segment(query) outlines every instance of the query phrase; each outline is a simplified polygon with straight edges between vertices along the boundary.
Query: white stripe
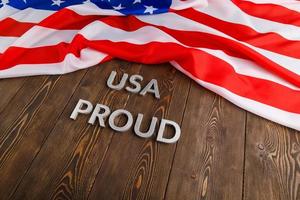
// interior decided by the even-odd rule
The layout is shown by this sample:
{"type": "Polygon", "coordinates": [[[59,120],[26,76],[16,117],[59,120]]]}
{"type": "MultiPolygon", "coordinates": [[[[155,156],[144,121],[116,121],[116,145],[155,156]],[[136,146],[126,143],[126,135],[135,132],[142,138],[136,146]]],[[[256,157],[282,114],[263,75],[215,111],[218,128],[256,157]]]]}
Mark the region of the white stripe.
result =
{"type": "MultiPolygon", "coordinates": [[[[161,30],[154,27],[146,26],[137,30],[138,31],[128,32],[121,29],[114,28],[100,21],[95,21],[85,28],[78,32],[87,39],[92,41],[93,40],[109,40],[115,42],[126,42],[140,45],[155,41],[160,42],[170,42],[178,44],[185,47],[190,48],[175,39],[171,36],[161,30]],[[101,30],[100,34],[98,30],[101,30]]],[[[298,88],[279,77],[270,73],[252,62],[247,60],[237,58],[230,56],[219,50],[213,50],[205,48],[193,48],[204,51],[216,57],[220,58],[231,65],[237,73],[254,77],[272,81],[295,90],[300,90],[298,88]]],[[[33,33],[27,34],[25,38],[20,39],[15,42],[14,45],[25,47],[32,47],[47,46],[57,44],[64,41],[70,42],[75,35],[77,31],[56,31],[52,29],[41,27],[34,27],[33,33]],[[31,35],[39,35],[33,38],[36,40],[30,40],[31,35]],[[35,34],[34,31],[41,34],[35,34]]]]}
{"type": "Polygon", "coordinates": [[[204,7],[208,5],[208,1],[206,0],[184,0],[186,1],[178,0],[172,0],[172,3],[170,8],[176,10],[180,10],[192,7],[196,8],[197,7],[204,7]]]}
{"type": "MultiPolygon", "coordinates": [[[[89,40],[109,40],[117,42],[122,41],[138,44],[144,44],[152,41],[167,42],[172,42],[183,45],[172,37],[157,28],[148,26],[142,28],[136,31],[130,32],[111,27],[103,22],[95,21],[78,32],[89,40]]],[[[14,46],[30,48],[44,46],[48,46],[57,44],[61,42],[70,42],[76,34],[77,30],[65,30],[55,31],[57,30],[36,26],[29,31],[16,41],[13,45],[14,46]]],[[[158,16],[138,16],[139,19],[153,24],[165,26],[169,28],[191,30],[200,32],[200,31],[217,35],[239,42],[233,38],[230,37],[214,29],[179,16],[173,13],[169,13],[167,14],[162,14],[164,17],[158,16]]],[[[241,43],[251,48],[255,51],[295,73],[300,74],[300,64],[300,60],[255,47],[243,42],[240,42],[241,43]]]]}
{"type": "Polygon", "coordinates": [[[209,54],[221,59],[229,64],[235,71],[238,74],[249,76],[257,78],[271,81],[289,88],[293,90],[295,90],[300,91],[300,88],[293,85],[280,77],[273,74],[261,67],[255,63],[249,60],[242,59],[234,57],[228,55],[222,51],[218,50],[214,50],[205,48],[197,48],[200,50],[204,51],[209,54]]]}
{"type": "MultiPolygon", "coordinates": [[[[102,22],[98,21],[93,23],[85,29],[84,29],[78,33],[82,35],[89,40],[109,40],[115,42],[126,42],[141,45],[149,43],[154,41],[164,43],[175,43],[185,47],[191,48],[181,43],[171,36],[159,29],[154,27],[149,26],[145,26],[135,31],[129,32],[125,31],[121,29],[114,28],[102,22]],[[97,30],[97,29],[101,30],[101,35],[97,30]],[[94,32],[90,31],[93,30],[94,32]]],[[[275,75],[274,75],[250,61],[233,57],[228,55],[221,51],[213,50],[205,48],[193,48],[204,51],[212,55],[220,58],[231,65],[235,70],[236,72],[241,74],[272,81],[290,88],[290,89],[299,90],[299,88],[289,83],[283,79],[275,75]]]]}
{"type": "Polygon", "coordinates": [[[194,80],[200,85],[218,94],[231,102],[236,105],[248,111],[270,120],[297,130],[300,130],[300,114],[284,111],[274,107],[240,96],[224,88],[199,79],[194,76],[187,71],[182,68],[179,64],[172,60],[171,64],[179,70],[194,80]]]}
{"type": "MultiPolygon", "coordinates": [[[[95,21],[80,30],[58,30],[39,26],[35,26],[28,31],[23,35],[16,40],[11,46],[17,47],[32,48],[55,45],[61,42],[70,42],[74,37],[77,33],[81,35],[90,40],[102,40],[121,41],[125,41],[130,43],[139,44],[144,44],[153,41],[168,42],[172,42],[180,44],[179,42],[170,36],[159,29],[150,26],[146,26],[136,31],[130,32],[124,31],[124,30],[112,27],[100,21],[95,21]]],[[[7,37],[1,37],[0,42],[5,41],[7,37]]]]}
{"type": "Polygon", "coordinates": [[[1,8],[0,9],[0,20],[2,20],[8,17],[9,17],[17,21],[21,22],[38,23],[52,14],[56,12],[55,11],[41,10],[37,9],[29,8],[23,10],[19,10],[14,8],[10,6],[5,6],[1,8]]]}
{"type": "Polygon", "coordinates": [[[123,14],[117,11],[110,9],[102,9],[100,8],[96,5],[92,3],[87,3],[83,4],[75,5],[67,7],[67,9],[71,10],[75,12],[80,15],[84,16],[89,15],[113,15],[122,16],[123,14]]]}
{"type": "Polygon", "coordinates": [[[179,42],[169,35],[161,30],[157,28],[150,26],[145,26],[135,31],[127,31],[117,28],[112,27],[100,21],[95,21],[78,32],[86,38],[90,40],[109,40],[115,42],[122,42],[122,41],[134,44],[146,44],[150,42],[156,41],[161,42],[168,42],[179,43],[179,42]]]}
{"type": "MultiPolygon", "coordinates": [[[[145,26],[135,31],[129,32],[125,31],[121,29],[114,28],[102,22],[98,21],[94,22],[89,26],[81,31],[79,33],[89,40],[109,40],[115,42],[126,42],[140,45],[149,43],[154,41],[159,42],[165,43],[166,42],[175,43],[185,47],[191,48],[181,43],[171,36],[159,29],[154,27],[149,26],[145,26]],[[93,30],[94,32],[90,31],[93,30]]],[[[264,79],[269,80],[293,89],[298,90],[299,88],[289,83],[278,76],[274,75],[250,61],[229,56],[223,52],[209,49],[205,48],[193,48],[198,49],[220,58],[228,63],[233,66],[237,73],[264,79]]],[[[266,52],[261,52],[262,54],[266,54],[266,52]]],[[[259,48],[257,51],[261,51],[259,48]]]]}
{"type": "Polygon", "coordinates": [[[268,33],[272,32],[276,33],[289,40],[296,40],[300,41],[300,28],[296,26],[292,25],[284,24],[277,22],[264,19],[255,17],[248,14],[244,12],[237,6],[229,0],[210,0],[208,6],[204,8],[194,8],[198,11],[214,17],[224,21],[244,25],[250,27],[256,31],[260,33],[268,33]]]}
{"type": "Polygon", "coordinates": [[[229,39],[242,44],[248,47],[257,52],[263,56],[289,70],[299,75],[300,75],[300,68],[297,66],[300,66],[300,59],[297,59],[273,52],[256,47],[244,42],[239,41],[234,38],[223,33],[217,30],[200,23],[191,20],[187,18],[182,17],[174,13],[165,13],[160,15],[146,16],[137,16],[137,18],[144,22],[157,25],[166,27],[171,29],[185,31],[191,31],[207,33],[212,34],[229,39]]]}
{"type": "Polygon", "coordinates": [[[0,53],[2,53],[12,44],[19,38],[16,37],[10,37],[6,36],[4,37],[0,36],[0,53]]]}
{"type": "Polygon", "coordinates": [[[0,8],[0,21],[18,12],[19,12],[19,10],[12,7],[8,5],[6,5],[0,8]]]}
{"type": "MultiPolygon", "coordinates": [[[[162,42],[171,42],[179,44],[183,46],[188,47],[164,32],[154,27],[146,26],[136,31],[128,32],[120,29],[114,28],[100,21],[95,21],[78,32],[89,40],[108,40],[116,42],[124,41],[135,44],[145,44],[153,41],[162,42]]],[[[30,48],[55,45],[61,42],[70,42],[77,33],[77,30],[64,30],[56,31],[58,30],[43,27],[35,26],[15,42],[14,41],[13,46],[30,48]]],[[[269,73],[265,70],[259,67],[252,62],[236,58],[227,55],[220,51],[215,51],[202,48],[197,48],[218,57],[220,57],[235,68],[236,72],[243,74],[272,81],[293,89],[299,89],[276,76],[269,73]]],[[[174,16],[178,16],[175,14],[165,14],[164,18],[166,22],[173,21],[174,16]]],[[[194,24],[179,22],[178,24],[183,24],[190,27],[179,27],[182,28],[192,29],[194,24]]],[[[0,42],[8,41],[5,37],[1,37],[0,42]]],[[[197,23],[202,29],[206,28],[205,26],[197,23]]],[[[215,30],[208,27],[210,30],[207,32],[215,32],[215,30]]],[[[11,45],[11,42],[8,42],[2,46],[11,45]]],[[[259,49],[256,51],[261,51],[260,53],[264,54],[267,53],[259,49]]],[[[182,17],[176,19],[185,20],[182,17]]],[[[175,28],[179,28],[176,25],[177,20],[175,23],[175,28]]],[[[165,25],[163,22],[158,25],[165,25]]],[[[143,19],[147,17],[139,17],[143,19]]],[[[227,37],[225,34],[221,36],[227,37]]],[[[197,31],[200,28],[196,28],[197,31]]]]}
{"type": "Polygon", "coordinates": [[[272,0],[244,0],[246,1],[253,2],[257,4],[272,4],[281,6],[297,12],[300,12],[300,2],[296,0],[276,0],[278,1],[272,0]]]}
{"type": "Polygon", "coordinates": [[[63,74],[75,71],[93,66],[101,62],[107,55],[97,51],[87,48],[81,50],[79,58],[71,54],[66,55],[65,59],[61,63],[41,64],[23,64],[17,65],[12,68],[4,70],[0,70],[0,79],[3,78],[19,77],[26,76],[31,76],[44,74],[46,75],[63,74]]]}
{"type": "Polygon", "coordinates": [[[22,10],[11,16],[9,16],[17,21],[22,22],[38,23],[40,22],[51,15],[57,11],[42,10],[30,8],[25,8],[27,9],[22,10]]]}
{"type": "MultiPolygon", "coordinates": [[[[38,47],[55,45],[60,43],[61,42],[67,42],[67,43],[71,42],[73,38],[78,32],[78,30],[59,30],[38,26],[34,26],[13,43],[12,46],[19,47],[33,48],[38,47]]],[[[1,37],[0,40],[1,42],[1,37]]]]}
{"type": "MultiPolygon", "coordinates": [[[[295,113],[288,112],[263,104],[250,99],[239,96],[222,87],[198,79],[178,65],[175,61],[172,61],[171,64],[194,80],[201,85],[206,88],[222,96],[236,105],[256,114],[281,124],[295,129],[300,130],[300,115],[295,113]]],[[[19,65],[13,68],[6,70],[1,71],[0,78],[5,78],[21,76],[28,76],[44,74],[62,74],[86,68],[95,65],[103,60],[107,55],[88,49],[82,49],[80,59],[71,54],[67,55],[64,61],[60,63],[47,64],[25,65],[19,65]]]]}

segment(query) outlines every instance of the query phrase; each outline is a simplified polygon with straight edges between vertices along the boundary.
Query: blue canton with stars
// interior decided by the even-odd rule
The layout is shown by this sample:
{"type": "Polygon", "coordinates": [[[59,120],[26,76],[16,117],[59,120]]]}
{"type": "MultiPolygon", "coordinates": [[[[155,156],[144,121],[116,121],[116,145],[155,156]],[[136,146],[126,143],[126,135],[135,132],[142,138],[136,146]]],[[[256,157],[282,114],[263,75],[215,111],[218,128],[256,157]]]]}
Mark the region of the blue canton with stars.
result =
{"type": "Polygon", "coordinates": [[[6,5],[8,5],[18,9],[22,9],[31,8],[47,10],[59,10],[65,7],[91,2],[103,9],[110,9],[115,10],[122,13],[126,15],[156,14],[159,13],[167,12],[170,7],[172,0],[0,0],[0,8],[6,5]]]}

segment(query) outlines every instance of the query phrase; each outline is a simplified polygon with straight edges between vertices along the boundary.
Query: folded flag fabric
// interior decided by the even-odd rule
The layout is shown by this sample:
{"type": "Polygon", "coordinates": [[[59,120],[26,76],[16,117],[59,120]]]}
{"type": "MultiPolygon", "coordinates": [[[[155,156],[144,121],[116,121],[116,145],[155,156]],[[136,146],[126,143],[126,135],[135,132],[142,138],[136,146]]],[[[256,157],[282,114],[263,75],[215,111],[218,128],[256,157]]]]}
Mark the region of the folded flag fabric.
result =
{"type": "Polygon", "coordinates": [[[185,1],[177,0],[44,0],[0,0],[0,78],[4,78],[48,74],[63,74],[89,67],[114,58],[118,58],[130,61],[151,64],[168,62],[204,87],[213,91],[239,106],[251,112],[289,127],[300,130],[300,2],[293,0],[281,0],[277,1],[265,0],[189,0],[185,1]]]}

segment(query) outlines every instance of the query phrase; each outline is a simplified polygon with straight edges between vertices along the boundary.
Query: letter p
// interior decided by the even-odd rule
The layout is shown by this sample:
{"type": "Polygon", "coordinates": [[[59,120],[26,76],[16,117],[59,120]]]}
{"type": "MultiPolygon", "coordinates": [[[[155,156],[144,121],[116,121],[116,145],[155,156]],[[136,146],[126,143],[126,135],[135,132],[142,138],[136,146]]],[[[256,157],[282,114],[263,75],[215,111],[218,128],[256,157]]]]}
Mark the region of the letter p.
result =
{"type": "Polygon", "coordinates": [[[93,109],[93,105],[88,101],[80,99],[77,104],[70,117],[72,119],[76,120],[77,117],[79,113],[84,114],[89,114],[93,109]],[[84,110],[83,107],[85,104],[86,106],[86,107],[84,110]]]}

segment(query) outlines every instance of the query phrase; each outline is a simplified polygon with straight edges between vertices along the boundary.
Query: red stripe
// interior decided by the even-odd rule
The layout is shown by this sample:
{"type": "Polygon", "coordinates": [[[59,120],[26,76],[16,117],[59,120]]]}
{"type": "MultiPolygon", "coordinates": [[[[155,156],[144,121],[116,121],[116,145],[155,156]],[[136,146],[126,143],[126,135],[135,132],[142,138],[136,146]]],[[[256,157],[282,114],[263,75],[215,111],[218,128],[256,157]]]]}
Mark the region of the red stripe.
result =
{"type": "Polygon", "coordinates": [[[63,9],[49,16],[45,19],[39,23],[20,22],[11,18],[7,18],[3,20],[0,21],[0,36],[7,36],[20,37],[27,31],[31,28],[36,25],[49,28],[60,30],[79,30],[83,28],[94,21],[107,17],[108,16],[92,15],[82,16],[73,11],[66,8],[63,9]]]}
{"type": "Polygon", "coordinates": [[[99,50],[105,49],[106,53],[113,55],[122,59],[149,64],[159,63],[171,60],[174,60],[184,67],[189,72],[197,78],[220,86],[227,89],[240,96],[252,99],[259,102],[291,112],[300,113],[300,92],[270,81],[247,76],[238,74],[234,70],[229,64],[224,61],[205,52],[193,49],[187,49],[175,44],[169,44],[151,43],[144,45],[135,45],[123,42],[115,43],[108,41],[100,41],[93,43],[99,50]],[[289,103],[287,104],[287,99],[289,103]]]}
{"type": "MultiPolygon", "coordinates": [[[[228,54],[237,57],[252,60],[266,69],[276,74],[290,82],[300,87],[300,79],[298,75],[284,68],[268,59],[246,46],[234,41],[225,38],[210,34],[198,32],[180,31],[172,30],[164,27],[156,26],[158,28],[171,35],[179,41],[189,46],[210,48],[211,49],[218,49],[222,50],[228,54]]],[[[18,47],[13,47],[8,49],[5,54],[0,57],[1,63],[1,69],[6,69],[18,64],[26,63],[30,64],[31,62],[36,63],[46,63],[61,62],[56,59],[52,60],[48,57],[54,56],[62,59],[68,53],[73,51],[69,51],[69,49],[76,49],[80,45],[80,41],[73,40],[71,45],[65,43],[50,47],[44,47],[28,49],[21,48],[18,51],[18,47]],[[14,51],[16,51],[20,57],[15,57],[14,51]],[[38,58],[36,58],[38,54],[44,54],[38,58]],[[61,57],[57,57],[58,54],[61,57]],[[43,56],[48,55],[50,56],[43,56]]],[[[131,31],[135,30],[149,24],[147,24],[138,20],[134,17],[107,17],[100,20],[110,25],[123,29],[131,31]]]]}
{"type": "MultiPolygon", "coordinates": [[[[279,35],[275,33],[259,33],[247,26],[232,23],[223,21],[200,12],[195,10],[191,8],[180,11],[176,11],[176,14],[180,15],[187,18],[214,28],[236,39],[241,41],[246,42],[254,46],[275,52],[292,57],[300,58],[300,52],[298,51],[300,48],[300,41],[290,41],[279,35]]],[[[125,18],[129,22],[125,23],[124,17],[118,17],[110,16],[112,17],[90,16],[82,16],[71,10],[63,9],[49,17],[39,24],[41,26],[58,29],[73,29],[80,30],[88,24],[96,20],[105,21],[113,26],[122,28],[124,30],[131,30],[137,26],[132,24],[132,21],[134,21],[135,17],[131,17],[131,19],[125,18]],[[121,19],[121,24],[119,19],[121,19]]],[[[146,24],[138,24],[139,28],[140,28],[146,24]]]]}
{"type": "MultiPolygon", "coordinates": [[[[296,58],[300,58],[300,41],[290,41],[275,33],[259,33],[247,26],[226,22],[197,11],[193,9],[187,9],[182,11],[176,11],[176,13],[182,16],[193,20],[197,22],[214,28],[238,40],[249,43],[254,46],[296,58]]],[[[137,21],[134,17],[124,18],[111,16],[109,17],[105,17],[94,15],[82,16],[71,10],[67,9],[62,9],[39,23],[39,26],[64,30],[80,30],[90,23],[94,22],[96,20],[101,20],[115,27],[118,27],[124,30],[131,30],[137,26],[140,28],[145,25],[145,23],[136,25],[131,23],[137,21]]],[[[0,22],[0,35],[6,35],[2,32],[7,32],[3,29],[14,31],[16,33],[10,36],[20,36],[32,26],[32,24],[29,26],[20,22],[15,22],[15,28],[13,23],[10,23],[10,28],[0,22]]],[[[236,52],[234,56],[244,57],[236,52]]],[[[232,55],[232,53],[223,49],[222,50],[232,55]]],[[[221,46],[213,44],[218,49],[221,46]]],[[[8,32],[6,36],[10,35],[8,32]]]]}
{"type": "Polygon", "coordinates": [[[188,46],[206,48],[220,50],[224,51],[227,54],[232,56],[254,61],[256,63],[267,70],[272,72],[296,85],[300,87],[300,76],[284,68],[276,63],[272,61],[260,54],[254,51],[250,48],[238,42],[225,38],[215,35],[206,33],[189,31],[181,31],[170,29],[160,26],[155,26],[151,24],[145,23],[132,16],[128,18],[121,17],[105,18],[100,21],[104,22],[109,25],[123,30],[130,31],[134,31],[145,26],[152,26],[157,28],[167,33],[173,37],[180,42],[188,46]]]}
{"type": "Polygon", "coordinates": [[[240,96],[260,102],[286,111],[300,114],[300,92],[291,89],[271,81],[265,80],[244,75],[237,74],[234,70],[229,64],[218,58],[208,54],[204,52],[199,53],[195,52],[194,54],[190,53],[189,59],[180,60],[178,62],[185,70],[189,72],[195,77],[199,79],[222,87],[240,96]]]}
{"type": "Polygon", "coordinates": [[[253,29],[247,26],[228,22],[219,19],[200,12],[195,10],[191,8],[192,9],[181,10],[176,13],[180,15],[206,25],[215,29],[219,30],[219,31],[228,35],[240,41],[242,41],[257,47],[272,51],[281,54],[296,58],[300,58],[300,41],[290,41],[278,34],[273,32],[267,33],[261,33],[257,32],[253,29]]]}
{"type": "MultiPolygon", "coordinates": [[[[247,1],[233,0],[234,3],[241,9],[248,14],[256,17],[265,19],[282,23],[287,24],[291,24],[296,26],[300,26],[300,13],[279,5],[271,4],[258,4],[251,2],[247,1]]],[[[294,2],[294,4],[299,4],[299,2],[294,2]]]]}
{"type": "Polygon", "coordinates": [[[5,20],[0,21],[0,36],[9,36],[18,37],[22,35],[36,24],[32,23],[19,22],[15,20],[10,18],[3,19],[5,20]]]}
{"type": "MultiPolygon", "coordinates": [[[[170,35],[178,41],[185,45],[192,47],[198,47],[214,49],[221,50],[225,52],[229,55],[245,59],[249,59],[249,56],[246,55],[245,52],[241,51],[241,48],[245,48],[249,49],[249,48],[237,42],[215,35],[203,32],[187,31],[176,30],[143,22],[133,16],[130,16],[126,18],[120,17],[114,16],[116,17],[107,18],[99,20],[113,27],[124,30],[130,32],[135,31],[146,26],[150,26],[155,27],[170,35]],[[228,46],[232,46],[229,49],[228,46]]],[[[252,52],[254,51],[250,49],[252,52]]]]}
{"type": "MultiPolygon", "coordinates": [[[[243,41],[255,46],[295,58],[300,58],[300,42],[296,41],[290,41],[275,33],[261,34],[246,26],[226,22],[191,9],[187,9],[182,11],[177,11],[177,14],[214,28],[238,40],[243,41]]],[[[100,20],[113,26],[118,27],[124,30],[131,30],[139,28],[146,25],[146,23],[139,22],[137,25],[137,20],[133,17],[124,18],[111,16],[112,17],[104,17],[92,15],[88,16],[82,16],[71,10],[67,9],[63,9],[50,16],[40,23],[39,26],[42,26],[56,29],[67,30],[73,29],[74,30],[80,30],[90,23],[94,22],[96,20],[100,20]]],[[[3,29],[0,21],[0,35],[4,36],[5,29],[15,32],[15,34],[11,34],[7,33],[6,35],[16,36],[20,36],[34,25],[30,23],[30,25],[15,21],[14,23],[9,23],[10,27],[3,23],[3,29]]],[[[222,50],[231,55],[246,58],[237,51],[233,54],[224,48],[222,50]]],[[[211,43],[210,48],[222,48],[220,44],[211,43]]]]}
{"type": "Polygon", "coordinates": [[[58,44],[53,46],[49,46],[33,48],[10,47],[6,50],[4,54],[0,55],[0,62],[1,60],[0,70],[2,70],[10,68],[16,65],[23,64],[40,64],[55,63],[60,62],[65,59],[66,54],[71,53],[72,53],[76,56],[79,57],[80,53],[79,48],[75,50],[75,45],[73,44],[72,46],[68,44],[64,43],[63,43],[58,44]]]}
{"type": "Polygon", "coordinates": [[[79,30],[83,28],[87,25],[97,20],[104,18],[108,17],[107,16],[93,15],[89,15],[83,16],[73,11],[66,8],[65,8],[61,10],[57,12],[56,12],[42,21],[39,25],[40,26],[56,29],[67,30],[79,30]]]}
{"type": "MultiPolygon", "coordinates": [[[[75,54],[78,58],[80,49],[87,47],[98,50],[112,56],[126,60],[148,64],[156,64],[174,60],[179,63],[195,76],[200,79],[220,86],[226,88],[234,93],[287,111],[292,112],[300,113],[300,92],[269,81],[242,75],[236,74],[232,67],[227,63],[220,59],[201,51],[183,47],[179,45],[171,43],[165,43],[153,42],[143,45],[136,45],[124,42],[98,41],[89,41],[81,36],[77,36],[76,39],[80,44],[84,44],[84,46],[78,46],[75,48],[70,49],[66,48],[64,44],[59,44],[62,52],[66,51],[75,54]],[[289,104],[286,103],[288,98],[289,104]]],[[[25,48],[22,53],[17,48],[13,51],[17,58],[23,56],[31,63],[41,63],[41,58],[50,62],[61,62],[65,56],[59,54],[56,49],[54,52],[50,52],[49,48],[45,48],[46,52],[41,49],[36,48],[34,49],[39,56],[33,55],[29,55],[25,48]],[[55,55],[49,54],[50,53],[55,53],[55,55]]],[[[10,58],[10,61],[14,61],[16,58],[10,58]]]]}
{"type": "MultiPolygon", "coordinates": [[[[124,42],[112,42],[107,40],[95,41],[90,41],[78,34],[70,44],[66,43],[61,43],[57,45],[34,48],[30,48],[10,47],[4,54],[0,54],[0,74],[2,69],[6,69],[19,64],[30,64],[55,63],[62,62],[68,52],[80,58],[80,51],[85,48],[90,48],[105,53],[109,55],[102,62],[115,57],[130,61],[148,64],[156,64],[174,60],[178,63],[187,71],[200,80],[222,87],[240,96],[290,112],[300,114],[300,92],[270,81],[239,74],[235,72],[232,66],[221,59],[211,55],[203,51],[185,47],[172,43],[152,42],[142,45],[137,45],[124,42]]],[[[300,77],[296,74],[284,68],[244,45],[232,40],[211,34],[192,31],[182,31],[174,30],[159,26],[154,26],[163,31],[182,43],[188,46],[222,50],[228,54],[237,57],[252,60],[269,71],[294,84],[300,86],[300,77]]],[[[187,10],[175,12],[181,15],[212,27],[237,39],[259,47],[297,58],[300,58],[298,51],[299,47],[299,42],[293,42],[289,41],[275,33],[261,34],[246,26],[229,23],[209,16],[204,14],[192,12],[187,10]]],[[[70,10],[64,9],[43,21],[38,25],[58,29],[81,29],[96,20],[102,21],[114,27],[129,31],[134,31],[145,26],[153,26],[153,25],[142,22],[133,17],[111,17],[89,16],[81,16],[70,10]]],[[[35,24],[8,21],[0,21],[0,35],[4,35],[10,29],[9,36],[20,36],[35,24]],[[22,25],[14,25],[13,23],[18,23],[22,25]]],[[[270,17],[275,17],[275,15],[267,15],[270,17]]],[[[262,14],[255,11],[257,15],[262,14]]]]}

